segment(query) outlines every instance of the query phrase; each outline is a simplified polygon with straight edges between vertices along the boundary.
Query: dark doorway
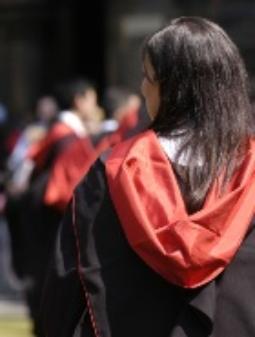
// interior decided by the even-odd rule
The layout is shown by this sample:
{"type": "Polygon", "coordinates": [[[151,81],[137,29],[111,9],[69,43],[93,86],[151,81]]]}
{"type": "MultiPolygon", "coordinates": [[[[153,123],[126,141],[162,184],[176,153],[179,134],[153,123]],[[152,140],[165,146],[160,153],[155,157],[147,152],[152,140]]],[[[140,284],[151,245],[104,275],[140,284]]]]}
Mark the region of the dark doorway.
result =
{"type": "Polygon", "coordinates": [[[21,2],[14,0],[0,2],[0,100],[6,104],[10,112],[21,120],[31,115],[33,104],[38,97],[46,93],[53,93],[57,84],[74,77],[87,77],[96,83],[100,93],[102,91],[105,81],[105,34],[106,0],[94,0],[89,3],[83,0],[63,0],[59,1],[41,0],[26,0],[21,2]]]}
{"type": "Polygon", "coordinates": [[[100,94],[104,88],[105,80],[105,42],[107,37],[105,31],[106,9],[106,0],[94,0],[89,3],[83,0],[77,0],[73,1],[61,1],[61,3],[53,5],[49,5],[49,23],[45,30],[45,36],[44,40],[45,48],[45,62],[44,67],[50,71],[44,73],[44,78],[43,80],[45,89],[49,88],[49,83],[55,85],[61,82],[77,77],[86,77],[95,83],[98,89],[100,94]]]}

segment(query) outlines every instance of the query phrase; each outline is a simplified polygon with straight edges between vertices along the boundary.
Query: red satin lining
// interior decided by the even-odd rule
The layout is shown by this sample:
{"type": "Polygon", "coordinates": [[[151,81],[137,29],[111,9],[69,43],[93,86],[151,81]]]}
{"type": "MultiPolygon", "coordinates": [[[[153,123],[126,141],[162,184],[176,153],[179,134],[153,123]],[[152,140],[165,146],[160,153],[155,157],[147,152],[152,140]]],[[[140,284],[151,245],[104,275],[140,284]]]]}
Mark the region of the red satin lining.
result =
{"type": "Polygon", "coordinates": [[[67,146],[64,151],[57,156],[51,168],[44,196],[44,203],[47,205],[52,206],[63,212],[71,198],[74,189],[81,179],[88,171],[90,167],[96,159],[97,154],[89,138],[79,138],[67,146]]]}
{"type": "Polygon", "coordinates": [[[187,214],[183,199],[170,162],[163,151],[154,132],[148,131],[115,147],[106,164],[107,177],[111,196],[125,233],[130,245],[142,259],[164,278],[170,282],[185,287],[195,287],[203,285],[216,277],[230,262],[240,245],[247,231],[254,213],[255,179],[255,145],[253,141],[242,166],[232,179],[224,196],[219,197],[217,180],[212,187],[208,195],[203,209],[191,215],[187,214]]]}
{"type": "Polygon", "coordinates": [[[48,153],[53,145],[63,137],[64,137],[74,133],[73,132],[68,126],[61,122],[57,122],[52,128],[46,135],[42,140],[32,145],[29,149],[27,155],[27,157],[33,160],[38,168],[43,167],[47,158],[48,153]]]}

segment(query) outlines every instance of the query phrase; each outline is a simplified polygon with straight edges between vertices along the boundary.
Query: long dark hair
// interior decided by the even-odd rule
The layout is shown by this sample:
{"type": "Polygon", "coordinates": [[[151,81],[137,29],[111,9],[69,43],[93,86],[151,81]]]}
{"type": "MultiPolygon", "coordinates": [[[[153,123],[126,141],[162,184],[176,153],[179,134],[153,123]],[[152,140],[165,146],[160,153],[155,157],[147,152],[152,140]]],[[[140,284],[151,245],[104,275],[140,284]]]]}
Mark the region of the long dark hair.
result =
{"type": "Polygon", "coordinates": [[[182,17],[171,21],[169,25],[156,33],[146,41],[143,50],[143,58],[147,55],[155,71],[155,81],[159,82],[161,99],[159,110],[150,127],[161,136],[172,137],[177,134],[185,135],[185,142],[179,152],[179,157],[183,152],[188,153],[189,159],[189,164],[186,169],[186,189],[195,208],[200,207],[211,184],[221,171],[225,172],[225,181],[231,177],[242,157],[248,139],[253,133],[254,118],[250,106],[247,87],[247,75],[243,61],[236,46],[222,29],[216,24],[205,19],[196,17],[182,17]],[[197,170],[197,160],[198,156],[203,163],[201,169],[197,170]]]}

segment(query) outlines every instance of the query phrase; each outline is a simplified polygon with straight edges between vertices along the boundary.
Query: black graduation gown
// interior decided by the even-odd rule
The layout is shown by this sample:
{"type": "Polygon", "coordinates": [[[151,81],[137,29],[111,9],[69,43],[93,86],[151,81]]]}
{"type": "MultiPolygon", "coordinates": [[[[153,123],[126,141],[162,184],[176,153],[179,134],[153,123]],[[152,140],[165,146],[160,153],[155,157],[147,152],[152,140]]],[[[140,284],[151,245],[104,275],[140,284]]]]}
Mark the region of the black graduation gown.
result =
{"type": "Polygon", "coordinates": [[[78,138],[73,132],[67,135],[60,137],[45,151],[45,155],[40,168],[36,166],[31,176],[29,188],[24,192],[15,196],[9,196],[6,209],[6,215],[10,234],[12,254],[12,261],[14,269],[17,275],[23,281],[26,301],[29,308],[29,312],[34,324],[34,331],[37,336],[42,336],[39,324],[39,309],[42,291],[47,270],[58,227],[63,216],[61,211],[53,207],[46,205],[43,200],[45,191],[49,178],[52,166],[60,154],[78,138]]]}
{"type": "Polygon", "coordinates": [[[252,303],[255,293],[255,232],[253,223],[246,238],[233,261],[217,279],[202,287],[195,289],[185,289],[170,284],[143,262],[131,249],[125,237],[108,191],[104,165],[98,160],[85,179],[77,188],[74,195],[73,210],[70,204],[60,229],[42,303],[41,318],[45,336],[50,337],[93,336],[112,337],[247,337],[255,336],[255,308],[252,303]]]}

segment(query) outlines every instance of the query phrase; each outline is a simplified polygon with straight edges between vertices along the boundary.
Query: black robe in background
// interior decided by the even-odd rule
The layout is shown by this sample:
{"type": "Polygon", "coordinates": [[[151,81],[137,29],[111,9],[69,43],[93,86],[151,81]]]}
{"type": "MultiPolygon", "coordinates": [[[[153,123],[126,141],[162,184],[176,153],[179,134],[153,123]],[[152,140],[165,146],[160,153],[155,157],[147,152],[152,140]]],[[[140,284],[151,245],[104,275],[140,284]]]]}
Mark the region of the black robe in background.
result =
{"type": "Polygon", "coordinates": [[[7,204],[5,212],[9,228],[12,258],[12,263],[15,272],[22,282],[26,301],[29,309],[29,313],[33,323],[33,330],[36,336],[42,337],[39,321],[39,315],[41,298],[45,277],[48,267],[58,228],[61,220],[63,216],[63,212],[51,206],[45,204],[44,199],[45,192],[49,179],[53,164],[61,153],[77,139],[76,133],[72,132],[67,135],[57,138],[45,152],[40,166],[36,165],[31,175],[28,189],[20,194],[8,196],[7,204]]]}
{"type": "Polygon", "coordinates": [[[255,297],[255,232],[253,222],[246,238],[233,261],[219,277],[205,286],[195,289],[185,289],[170,284],[143,262],[131,249],[125,237],[108,191],[104,165],[98,160],[89,174],[76,190],[74,199],[75,223],[71,204],[68,210],[59,232],[51,267],[46,284],[41,311],[41,317],[44,335],[48,337],[88,337],[92,336],[111,337],[255,337],[255,307],[253,302],[255,297]],[[81,272],[81,281],[77,272],[77,261],[81,272]]]}

